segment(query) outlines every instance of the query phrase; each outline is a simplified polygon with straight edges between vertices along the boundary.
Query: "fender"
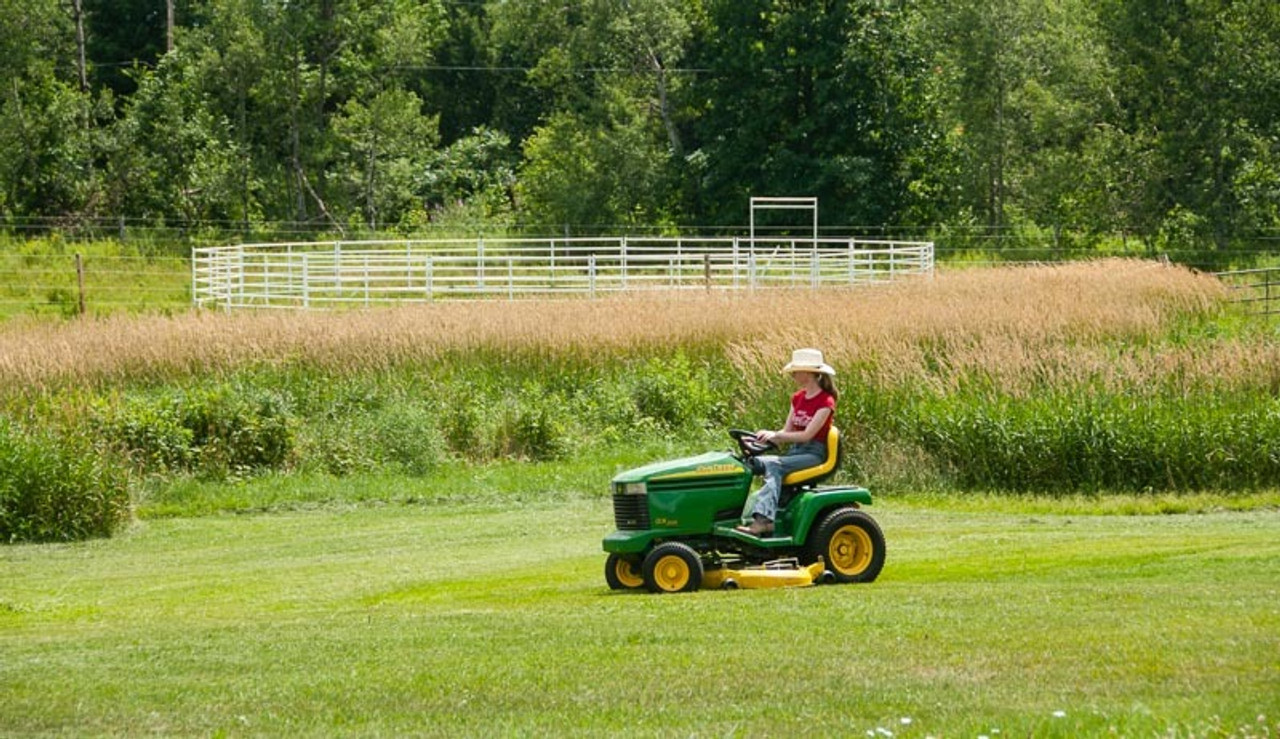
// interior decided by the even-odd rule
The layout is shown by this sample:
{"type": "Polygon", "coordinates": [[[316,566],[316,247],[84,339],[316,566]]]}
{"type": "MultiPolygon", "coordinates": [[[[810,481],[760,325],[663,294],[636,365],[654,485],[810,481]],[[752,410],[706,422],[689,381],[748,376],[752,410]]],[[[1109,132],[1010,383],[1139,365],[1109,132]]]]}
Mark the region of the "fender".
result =
{"type": "Polygon", "coordinates": [[[864,488],[853,486],[834,486],[810,490],[802,494],[792,525],[792,539],[799,542],[807,541],[810,528],[821,513],[832,508],[847,505],[858,507],[872,504],[870,492],[864,488]]]}

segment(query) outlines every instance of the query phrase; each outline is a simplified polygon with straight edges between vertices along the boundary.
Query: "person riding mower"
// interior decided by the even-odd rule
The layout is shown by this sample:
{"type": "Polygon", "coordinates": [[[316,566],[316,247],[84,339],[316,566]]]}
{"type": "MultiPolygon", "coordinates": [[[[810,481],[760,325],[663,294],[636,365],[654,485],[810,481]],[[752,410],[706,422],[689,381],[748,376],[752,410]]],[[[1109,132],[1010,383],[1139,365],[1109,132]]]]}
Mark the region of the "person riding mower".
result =
{"type": "Polygon", "coordinates": [[[656,593],[693,591],[700,588],[775,587],[831,583],[866,583],[876,580],[885,562],[885,540],[878,523],[860,508],[873,502],[869,491],[859,486],[818,486],[836,472],[841,458],[840,432],[833,424],[827,433],[827,456],[818,466],[795,471],[784,477],[774,529],[761,537],[740,529],[758,463],[754,458],[777,448],[757,441],[755,433],[735,428],[728,433],[738,446],[736,452],[716,452],[643,466],[615,476],[611,483],[616,530],[603,539],[606,581],[613,590],[647,589],[656,593]]]}

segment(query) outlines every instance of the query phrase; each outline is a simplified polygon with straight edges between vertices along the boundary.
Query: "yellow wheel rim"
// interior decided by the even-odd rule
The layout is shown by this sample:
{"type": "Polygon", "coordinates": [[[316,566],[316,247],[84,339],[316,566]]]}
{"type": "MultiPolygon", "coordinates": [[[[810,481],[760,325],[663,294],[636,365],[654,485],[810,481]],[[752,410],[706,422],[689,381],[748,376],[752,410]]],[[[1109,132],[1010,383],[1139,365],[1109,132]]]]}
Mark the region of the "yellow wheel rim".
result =
{"type": "Polygon", "coordinates": [[[690,581],[691,573],[687,562],[678,555],[667,555],[658,560],[655,564],[653,572],[654,581],[658,588],[667,592],[674,592],[682,590],[690,581]]]}
{"type": "Polygon", "coordinates": [[[615,564],[614,569],[614,573],[618,582],[627,588],[640,588],[643,584],[643,576],[638,567],[633,563],[624,559],[618,559],[615,564]]]}
{"type": "Polygon", "coordinates": [[[828,549],[828,565],[843,575],[856,575],[865,570],[870,564],[873,552],[872,540],[866,531],[858,526],[850,524],[838,529],[831,538],[828,549]]]}

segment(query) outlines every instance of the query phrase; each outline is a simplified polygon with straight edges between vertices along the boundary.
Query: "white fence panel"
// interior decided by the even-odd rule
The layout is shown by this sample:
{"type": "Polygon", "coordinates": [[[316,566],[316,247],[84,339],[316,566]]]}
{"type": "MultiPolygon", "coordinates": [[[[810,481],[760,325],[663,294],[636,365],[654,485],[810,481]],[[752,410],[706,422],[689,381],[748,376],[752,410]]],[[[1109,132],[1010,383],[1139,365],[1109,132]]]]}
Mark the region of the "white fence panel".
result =
{"type": "Polygon", "coordinates": [[[227,310],[249,308],[329,308],[459,299],[589,296],[626,291],[657,290],[723,290],[818,287],[887,282],[904,277],[934,274],[934,250],[931,242],[872,241],[848,238],[811,240],[712,238],[621,238],[337,242],[237,245],[194,249],[192,279],[194,304],[227,310]]]}

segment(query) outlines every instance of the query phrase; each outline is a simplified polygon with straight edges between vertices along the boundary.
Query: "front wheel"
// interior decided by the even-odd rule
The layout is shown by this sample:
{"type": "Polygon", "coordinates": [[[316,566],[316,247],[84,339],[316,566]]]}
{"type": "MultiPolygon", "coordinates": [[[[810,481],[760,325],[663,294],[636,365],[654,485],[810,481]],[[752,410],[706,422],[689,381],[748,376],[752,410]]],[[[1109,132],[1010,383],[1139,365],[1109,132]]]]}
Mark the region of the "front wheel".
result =
{"type": "Polygon", "coordinates": [[[643,574],[638,556],[626,556],[615,553],[610,553],[605,563],[605,578],[611,590],[632,590],[641,588],[645,583],[643,574]]]}
{"type": "Polygon", "coordinates": [[[820,556],[837,582],[847,583],[875,581],[883,566],[886,554],[884,536],[875,520],[868,515],[854,508],[847,507],[836,509],[827,514],[813,531],[805,548],[806,560],[813,563],[820,556]]]}
{"type": "Polygon", "coordinates": [[[651,592],[659,593],[692,592],[700,587],[704,572],[702,562],[697,552],[687,545],[679,542],[666,542],[653,548],[645,558],[643,564],[643,575],[645,584],[651,592]]]}

